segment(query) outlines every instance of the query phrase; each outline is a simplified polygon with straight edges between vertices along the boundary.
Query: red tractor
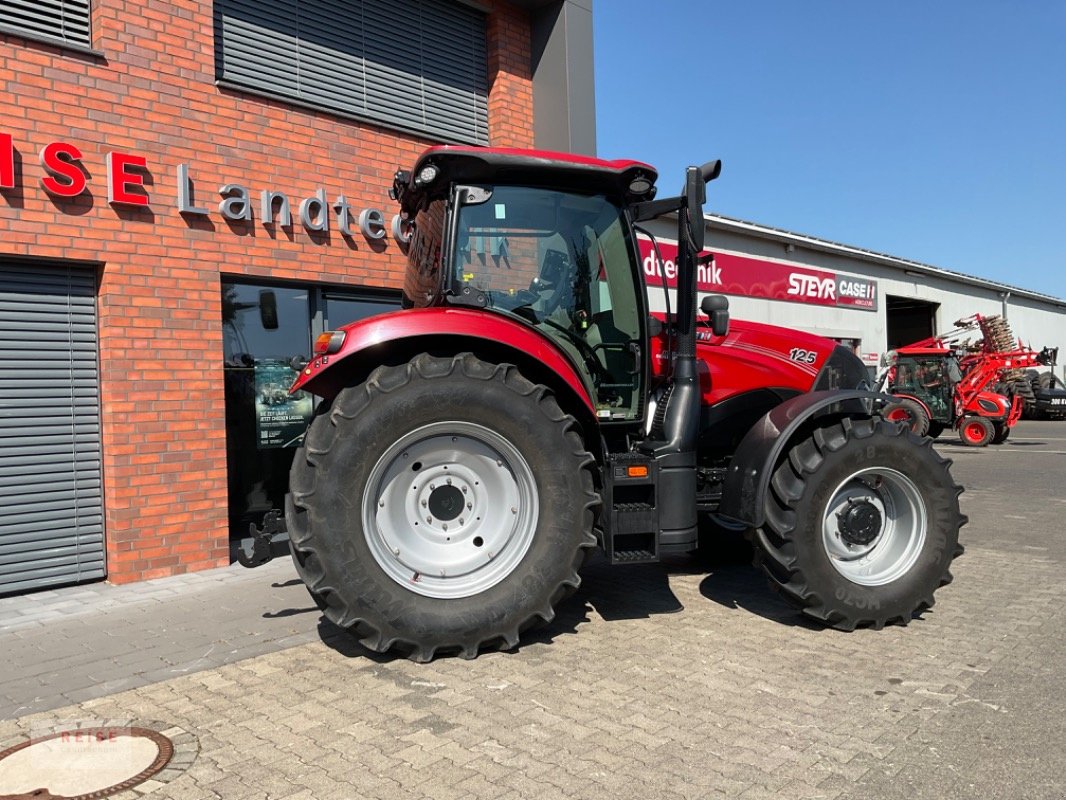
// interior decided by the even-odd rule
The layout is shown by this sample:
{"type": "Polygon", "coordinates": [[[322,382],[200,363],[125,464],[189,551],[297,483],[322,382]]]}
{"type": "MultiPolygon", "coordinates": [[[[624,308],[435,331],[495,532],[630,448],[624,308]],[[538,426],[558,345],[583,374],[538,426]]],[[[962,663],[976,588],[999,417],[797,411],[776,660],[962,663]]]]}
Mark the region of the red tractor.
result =
{"type": "Polygon", "coordinates": [[[997,316],[974,315],[956,322],[953,330],[892,351],[888,355],[888,365],[879,378],[879,390],[893,395],[898,399],[884,409],[885,417],[904,422],[916,433],[937,438],[946,427],[955,429],[964,445],[979,447],[1004,442],[1022,414],[1027,400],[1032,400],[1033,393],[1025,373],[1027,369],[1054,358],[1054,351],[1035,352],[1015,341],[1006,321],[997,316]],[[975,342],[966,339],[967,335],[978,331],[982,337],[975,342]]]}
{"type": "Polygon", "coordinates": [[[824,339],[762,326],[729,323],[726,299],[706,297],[697,316],[696,276],[704,240],[705,184],[719,175],[719,162],[688,168],[682,195],[655,200],[656,171],[646,164],[531,151],[435,146],[395,177],[393,195],[412,226],[402,309],[322,335],[294,387],[323,397],[292,466],[285,518],[296,567],[325,616],[380,653],[394,647],[420,661],[448,652],[474,658],[482,647],[515,647],[523,630],[553,618],[557,604],[580,585],[579,569],[592,548],[602,547],[610,564],[640,564],[696,549],[699,514],[711,513],[724,527],[748,529],[769,582],[807,615],[842,630],[906,622],[933,603],[933,593],[951,579],[949,565],[959,552],[959,488],[929,442],[879,415],[884,398],[865,390],[865,368],[853,354],[824,339]],[[678,311],[664,319],[650,315],[636,237],[639,222],[668,214],[678,215],[678,311]]]}

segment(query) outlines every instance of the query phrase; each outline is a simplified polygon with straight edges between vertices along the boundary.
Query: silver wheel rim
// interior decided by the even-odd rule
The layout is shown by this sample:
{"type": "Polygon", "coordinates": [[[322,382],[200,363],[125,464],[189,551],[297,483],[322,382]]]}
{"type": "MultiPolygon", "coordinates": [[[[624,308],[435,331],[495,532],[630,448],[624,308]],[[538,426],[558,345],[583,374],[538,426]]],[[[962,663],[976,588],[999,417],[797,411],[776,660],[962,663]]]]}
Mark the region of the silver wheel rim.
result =
{"type": "Polygon", "coordinates": [[[835,489],[826,507],[822,522],[823,543],[833,567],[848,580],[864,586],[878,586],[890,583],[905,575],[916,563],[927,537],[928,523],[925,504],[917,487],[909,478],[897,471],[885,468],[869,468],[852,474],[835,489]],[[873,539],[867,543],[850,542],[843,534],[841,518],[854,504],[867,503],[878,511],[881,523],[873,539]]]}
{"type": "Polygon", "coordinates": [[[441,422],[424,426],[403,436],[386,450],[371,470],[363,500],[362,517],[364,535],[374,560],[391,579],[414,593],[433,598],[464,598],[483,592],[506,578],[522,560],[534,539],[538,520],[539,500],[534,474],[521,453],[502,436],[483,426],[467,422],[441,422]]]}

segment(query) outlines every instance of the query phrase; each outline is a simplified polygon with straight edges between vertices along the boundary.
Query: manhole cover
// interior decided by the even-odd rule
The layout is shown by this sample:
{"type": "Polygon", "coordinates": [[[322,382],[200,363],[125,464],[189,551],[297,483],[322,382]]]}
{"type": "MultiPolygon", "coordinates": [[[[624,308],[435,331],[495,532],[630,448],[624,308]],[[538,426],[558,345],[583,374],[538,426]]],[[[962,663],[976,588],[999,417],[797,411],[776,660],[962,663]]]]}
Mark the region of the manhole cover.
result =
{"type": "Polygon", "coordinates": [[[197,750],[195,739],[179,728],[167,728],[164,733],[138,724],[112,725],[82,725],[74,727],[54,728],[8,747],[0,752],[0,800],[99,800],[135,787],[143,791],[173,778],[191,764],[197,750]]]}

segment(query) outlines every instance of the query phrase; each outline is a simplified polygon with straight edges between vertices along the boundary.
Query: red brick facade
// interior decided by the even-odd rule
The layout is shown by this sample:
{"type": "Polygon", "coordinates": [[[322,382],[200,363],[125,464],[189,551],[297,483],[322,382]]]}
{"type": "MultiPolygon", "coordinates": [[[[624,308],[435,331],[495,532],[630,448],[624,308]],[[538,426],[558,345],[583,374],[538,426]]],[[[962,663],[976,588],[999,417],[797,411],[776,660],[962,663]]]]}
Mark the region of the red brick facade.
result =
{"type": "MultiPolygon", "coordinates": [[[[212,3],[93,0],[93,56],[0,33],[0,134],[10,134],[16,153],[17,187],[0,192],[0,257],[70,260],[99,265],[99,321],[107,556],[110,581],[125,582],[228,564],[228,538],[220,283],[222,274],[367,286],[399,286],[403,261],[391,236],[374,248],[361,234],[343,238],[334,224],[327,238],[313,239],[296,221],[289,232],[261,224],[258,195],[265,188],[285,192],[294,206],[322,186],[330,200],[344,194],[354,209],[377,208],[393,215],[387,192],[395,168],[408,165],[432,141],[216,86],[212,3]],[[63,200],[44,191],[38,151],[51,141],[70,142],[80,150],[89,188],[76,199],[63,200]],[[147,158],[148,208],[108,205],[105,158],[110,151],[135,153],[147,158]],[[218,187],[230,181],[250,187],[256,219],[247,225],[229,223],[218,211],[218,187]],[[196,186],[195,204],[211,209],[208,217],[182,217],[177,208],[177,165],[188,164],[196,186]]],[[[497,0],[488,1],[489,133],[493,146],[532,146],[533,117],[528,14],[497,0]]]]}

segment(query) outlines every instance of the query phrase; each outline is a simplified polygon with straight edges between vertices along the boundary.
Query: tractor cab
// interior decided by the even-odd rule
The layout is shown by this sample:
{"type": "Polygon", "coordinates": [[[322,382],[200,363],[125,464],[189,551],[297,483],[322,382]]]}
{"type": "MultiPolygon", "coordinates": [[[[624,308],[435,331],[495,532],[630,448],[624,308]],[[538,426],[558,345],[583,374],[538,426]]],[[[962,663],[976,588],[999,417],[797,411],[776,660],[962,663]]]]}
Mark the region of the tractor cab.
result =
{"type": "Polygon", "coordinates": [[[889,383],[888,391],[893,394],[901,394],[915,397],[928,407],[931,420],[946,424],[950,423],[954,415],[953,401],[955,388],[962,379],[962,373],[958,360],[952,351],[938,348],[925,348],[897,352],[894,377],[889,383]]]}
{"type": "Polygon", "coordinates": [[[398,172],[392,190],[412,228],[403,298],[407,307],[467,307],[501,314],[531,327],[553,342],[567,357],[584,381],[601,422],[632,422],[641,420],[646,376],[646,305],[637,250],[627,212],[629,204],[654,194],[655,170],[637,162],[611,162],[565,154],[518,155],[508,152],[439,146],[424,153],[412,172],[398,172]]]}

